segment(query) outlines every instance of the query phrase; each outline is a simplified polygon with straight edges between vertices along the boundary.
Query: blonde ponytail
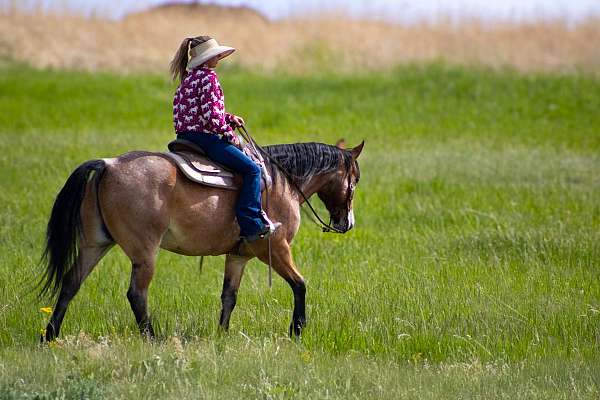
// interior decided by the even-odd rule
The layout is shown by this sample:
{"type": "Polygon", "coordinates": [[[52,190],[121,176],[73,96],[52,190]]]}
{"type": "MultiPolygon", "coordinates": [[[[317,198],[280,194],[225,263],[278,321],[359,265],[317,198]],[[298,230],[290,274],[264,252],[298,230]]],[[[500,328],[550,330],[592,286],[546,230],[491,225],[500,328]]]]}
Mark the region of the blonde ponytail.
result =
{"type": "Polygon", "coordinates": [[[189,45],[193,38],[185,38],[182,42],[173,59],[170,64],[170,71],[172,78],[174,81],[183,79],[186,74],[186,68],[188,60],[189,54],[189,45]]]}

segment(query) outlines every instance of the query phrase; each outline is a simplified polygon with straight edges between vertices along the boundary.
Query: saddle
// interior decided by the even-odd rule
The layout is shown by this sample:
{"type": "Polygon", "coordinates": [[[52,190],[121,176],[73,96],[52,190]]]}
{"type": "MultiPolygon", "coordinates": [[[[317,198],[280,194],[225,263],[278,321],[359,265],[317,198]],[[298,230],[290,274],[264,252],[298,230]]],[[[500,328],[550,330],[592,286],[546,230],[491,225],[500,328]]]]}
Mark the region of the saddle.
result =
{"type": "MultiPolygon", "coordinates": [[[[168,144],[169,152],[163,154],[173,160],[177,166],[187,178],[194,182],[213,187],[217,187],[229,190],[237,190],[241,187],[242,181],[234,172],[223,166],[209,159],[205,152],[201,147],[190,141],[182,139],[176,139],[168,144]]],[[[264,161],[260,154],[256,154],[249,146],[244,146],[244,153],[260,166],[262,172],[261,187],[261,192],[271,186],[271,178],[265,166],[264,161]]]]}

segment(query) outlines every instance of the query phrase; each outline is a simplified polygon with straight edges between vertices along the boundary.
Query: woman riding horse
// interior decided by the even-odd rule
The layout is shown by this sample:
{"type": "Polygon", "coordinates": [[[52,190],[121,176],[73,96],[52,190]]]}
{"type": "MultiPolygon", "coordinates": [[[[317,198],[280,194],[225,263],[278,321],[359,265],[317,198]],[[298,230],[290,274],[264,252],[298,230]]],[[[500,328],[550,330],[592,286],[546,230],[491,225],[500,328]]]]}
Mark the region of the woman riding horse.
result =
{"type": "MultiPolygon", "coordinates": [[[[188,180],[171,159],[163,153],[133,151],[115,158],[89,160],[74,170],[57,196],[48,222],[43,259],[46,267],[41,293],[57,294],[57,301],[42,340],[50,341],[57,337],[68,306],[86,278],[104,255],[117,243],[132,262],[132,272],[127,297],[142,335],[153,337],[154,332],[147,308],[148,287],[154,275],[156,254],[160,248],[183,255],[197,256],[226,254],[220,326],[227,330],[245,266],[251,258],[257,257],[266,264],[269,260],[268,242],[264,240],[248,240],[239,245],[239,237],[253,233],[239,230],[243,224],[239,219],[240,201],[236,192],[197,184],[188,180]]],[[[305,282],[292,260],[290,245],[300,226],[300,206],[315,192],[329,211],[332,229],[343,234],[354,226],[353,197],[360,175],[357,159],[365,142],[348,151],[321,143],[304,143],[264,147],[266,163],[271,172],[273,184],[267,195],[270,215],[283,225],[271,235],[272,267],[291,287],[294,297],[294,309],[289,333],[299,337],[306,322],[305,309],[305,282]]],[[[206,144],[222,141],[219,137],[195,132],[206,144]]],[[[215,85],[211,71],[203,71],[204,75],[215,85]]],[[[218,143],[220,149],[235,147],[218,143]]]]}

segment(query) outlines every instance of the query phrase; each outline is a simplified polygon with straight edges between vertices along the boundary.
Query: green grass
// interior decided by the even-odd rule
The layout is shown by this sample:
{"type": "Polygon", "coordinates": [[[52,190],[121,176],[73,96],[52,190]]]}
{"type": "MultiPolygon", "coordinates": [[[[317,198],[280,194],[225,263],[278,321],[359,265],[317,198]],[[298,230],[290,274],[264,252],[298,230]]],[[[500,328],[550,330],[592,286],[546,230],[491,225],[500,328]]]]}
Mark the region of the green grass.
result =
{"type": "Polygon", "coordinates": [[[130,266],[122,252],[114,248],[88,279],[67,313],[61,334],[69,339],[49,347],[37,346],[37,336],[47,319],[38,309],[51,304],[37,301],[31,288],[40,271],[37,265],[52,200],[72,170],[86,159],[112,156],[134,149],[161,150],[172,137],[171,106],[172,83],[157,75],[125,76],[31,69],[12,65],[0,70],[0,398],[180,398],[184,397],[317,398],[597,398],[600,394],[600,201],[600,80],[582,75],[520,75],[510,71],[469,70],[438,65],[401,67],[394,72],[350,77],[262,75],[236,70],[220,71],[229,111],[245,116],[251,133],[262,143],[310,141],[333,142],[344,136],[351,145],[367,140],[360,161],[362,176],[355,202],[357,228],[346,235],[324,234],[306,221],[293,244],[295,260],[307,281],[308,326],[300,344],[285,339],[293,300],[287,284],[277,277],[269,291],[265,266],[253,261],[245,274],[228,336],[217,333],[223,258],[210,258],[200,273],[196,259],[160,252],[149,301],[159,339],[154,345],[140,341],[126,297],[130,266]]]}

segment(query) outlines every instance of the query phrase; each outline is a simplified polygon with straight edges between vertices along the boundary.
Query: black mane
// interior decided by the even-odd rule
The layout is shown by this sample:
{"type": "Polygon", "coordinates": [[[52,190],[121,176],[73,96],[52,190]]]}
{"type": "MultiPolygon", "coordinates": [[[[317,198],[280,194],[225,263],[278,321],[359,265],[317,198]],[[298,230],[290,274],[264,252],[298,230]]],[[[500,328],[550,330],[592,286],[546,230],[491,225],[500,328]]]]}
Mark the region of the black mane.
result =
{"type": "MultiPolygon", "coordinates": [[[[309,143],[284,144],[267,146],[263,148],[270,157],[293,179],[296,184],[302,184],[316,175],[333,171],[338,169],[342,161],[347,172],[350,170],[352,159],[350,152],[331,145],[311,142],[309,143]]],[[[273,173],[276,169],[268,156],[266,160],[274,178],[277,174],[273,173]]]]}

